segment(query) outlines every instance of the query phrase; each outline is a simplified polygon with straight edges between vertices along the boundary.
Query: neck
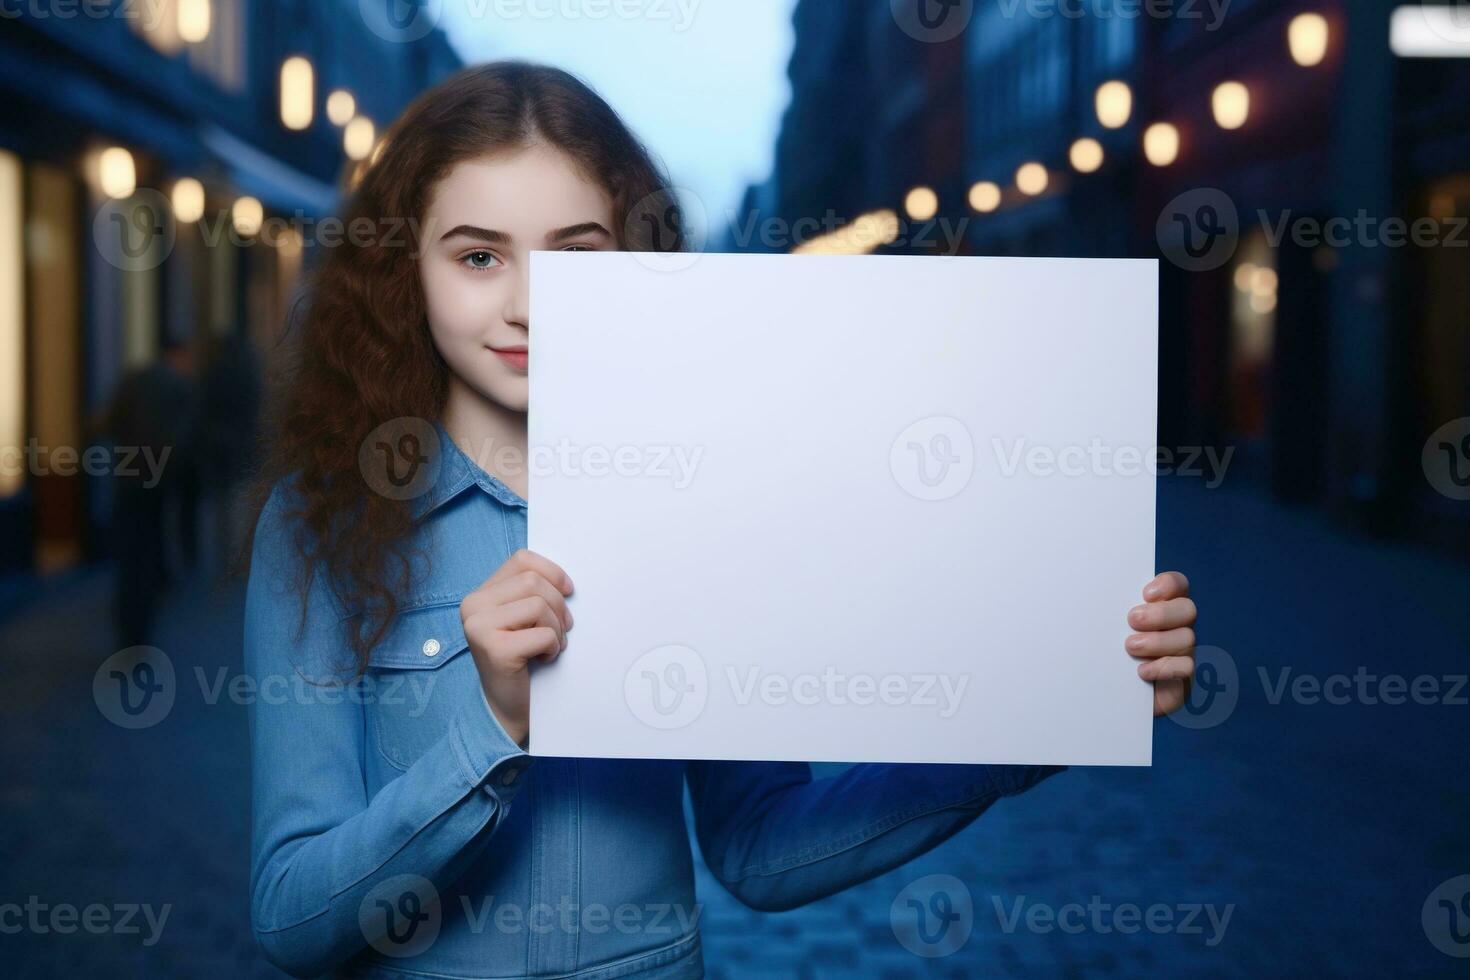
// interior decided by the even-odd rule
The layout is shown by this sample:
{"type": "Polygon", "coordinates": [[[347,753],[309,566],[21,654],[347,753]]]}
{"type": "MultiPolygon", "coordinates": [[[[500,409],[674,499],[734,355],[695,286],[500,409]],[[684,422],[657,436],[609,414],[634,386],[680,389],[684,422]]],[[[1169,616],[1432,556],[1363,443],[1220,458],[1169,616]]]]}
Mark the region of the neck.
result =
{"type": "Polygon", "coordinates": [[[527,494],[528,472],[528,442],[526,414],[503,406],[469,388],[458,378],[451,374],[442,423],[445,429],[459,448],[486,471],[524,498],[527,494]]]}

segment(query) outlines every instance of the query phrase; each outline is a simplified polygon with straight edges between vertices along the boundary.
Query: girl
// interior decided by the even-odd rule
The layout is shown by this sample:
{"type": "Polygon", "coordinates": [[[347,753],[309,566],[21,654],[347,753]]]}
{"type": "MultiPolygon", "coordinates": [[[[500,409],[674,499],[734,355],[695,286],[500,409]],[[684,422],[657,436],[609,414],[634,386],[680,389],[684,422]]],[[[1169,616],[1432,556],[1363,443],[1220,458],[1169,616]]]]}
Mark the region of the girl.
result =
{"type": "MultiPolygon", "coordinates": [[[[317,274],[277,417],[253,547],[245,625],[247,670],[260,686],[251,713],[253,768],[252,920],[256,938],[272,961],[294,975],[478,977],[695,977],[703,974],[683,792],[688,784],[700,850],[717,880],[754,909],[792,909],[888,871],[948,839],[1000,798],[1029,788],[1056,768],[1018,766],[866,765],[817,781],[806,764],[535,759],[528,755],[528,662],[566,651],[573,580],[549,558],[526,551],[526,441],[529,251],[638,248],[633,208],[667,193],[666,181],[612,110],[576,78],[549,68],[505,62],[468,69],[423,95],[395,123],[350,203],[349,241],[327,254],[317,274]]],[[[1156,715],[1179,708],[1193,667],[1193,609],[1183,577],[1169,572],[1146,585],[1126,647],[1155,686],[1156,715]]]]}

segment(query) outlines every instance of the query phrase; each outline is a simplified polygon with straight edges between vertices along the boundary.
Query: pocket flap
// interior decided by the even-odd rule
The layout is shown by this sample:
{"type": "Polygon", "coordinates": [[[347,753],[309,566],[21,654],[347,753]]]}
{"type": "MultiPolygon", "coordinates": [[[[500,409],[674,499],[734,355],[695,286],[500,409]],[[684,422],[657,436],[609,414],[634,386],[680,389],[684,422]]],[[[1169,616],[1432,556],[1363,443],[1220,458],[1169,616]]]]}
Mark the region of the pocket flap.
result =
{"type": "Polygon", "coordinates": [[[389,669],[435,669],[468,648],[457,601],[400,611],[382,640],[369,655],[369,665],[374,668],[389,669]]]}

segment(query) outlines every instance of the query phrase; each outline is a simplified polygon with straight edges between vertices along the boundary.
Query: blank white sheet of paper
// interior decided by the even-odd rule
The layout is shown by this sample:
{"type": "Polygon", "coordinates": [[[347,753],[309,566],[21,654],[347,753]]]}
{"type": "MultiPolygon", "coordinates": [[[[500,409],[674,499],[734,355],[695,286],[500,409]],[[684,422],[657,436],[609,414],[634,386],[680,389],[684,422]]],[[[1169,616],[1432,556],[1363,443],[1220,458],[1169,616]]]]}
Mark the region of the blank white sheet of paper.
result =
{"type": "Polygon", "coordinates": [[[568,650],[532,671],[530,746],[535,755],[590,757],[1110,765],[1151,764],[1152,692],[1123,646],[1127,614],[1154,573],[1157,328],[1157,263],[1150,260],[534,252],[531,260],[529,547],[562,565],[575,582],[568,650]]]}

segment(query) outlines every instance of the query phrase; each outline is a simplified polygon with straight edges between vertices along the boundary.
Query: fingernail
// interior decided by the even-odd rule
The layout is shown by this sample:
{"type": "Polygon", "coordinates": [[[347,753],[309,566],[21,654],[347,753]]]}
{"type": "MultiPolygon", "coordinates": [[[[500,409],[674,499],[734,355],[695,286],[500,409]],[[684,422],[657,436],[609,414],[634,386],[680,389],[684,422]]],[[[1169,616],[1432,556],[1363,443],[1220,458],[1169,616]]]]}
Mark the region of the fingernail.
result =
{"type": "Polygon", "coordinates": [[[1133,651],[1138,651],[1142,649],[1144,645],[1144,637],[1140,635],[1131,635],[1126,639],[1125,644],[1128,650],[1133,651]]]}
{"type": "Polygon", "coordinates": [[[1141,621],[1146,609],[1142,606],[1136,606],[1129,611],[1128,618],[1130,622],[1136,622],[1141,621]]]}
{"type": "Polygon", "coordinates": [[[1148,679],[1148,670],[1152,665],[1147,663],[1139,665],[1137,669],[1138,674],[1141,678],[1148,679]]]}
{"type": "Polygon", "coordinates": [[[1157,585],[1150,585],[1145,590],[1144,594],[1146,598],[1151,599],[1159,597],[1162,592],[1162,588],[1157,585]]]}

